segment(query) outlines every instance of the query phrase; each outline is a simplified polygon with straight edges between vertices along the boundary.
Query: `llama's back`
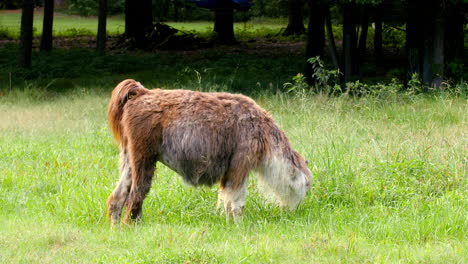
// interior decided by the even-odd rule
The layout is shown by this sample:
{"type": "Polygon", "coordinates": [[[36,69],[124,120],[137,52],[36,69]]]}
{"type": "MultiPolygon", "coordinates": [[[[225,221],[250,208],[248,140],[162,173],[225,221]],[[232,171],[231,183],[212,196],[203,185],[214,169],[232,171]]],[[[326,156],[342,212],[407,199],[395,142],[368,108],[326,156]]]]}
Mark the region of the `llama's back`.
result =
{"type": "Polygon", "coordinates": [[[167,124],[163,129],[162,143],[159,150],[161,154],[161,161],[184,177],[186,181],[194,185],[205,184],[210,185],[218,181],[232,165],[232,158],[241,154],[253,166],[262,158],[258,156],[263,154],[262,131],[265,129],[262,124],[268,121],[269,115],[252,100],[246,96],[224,93],[203,93],[181,90],[170,91],[166,90],[155,90],[154,96],[165,99],[165,102],[161,102],[163,113],[163,118],[167,124]]]}

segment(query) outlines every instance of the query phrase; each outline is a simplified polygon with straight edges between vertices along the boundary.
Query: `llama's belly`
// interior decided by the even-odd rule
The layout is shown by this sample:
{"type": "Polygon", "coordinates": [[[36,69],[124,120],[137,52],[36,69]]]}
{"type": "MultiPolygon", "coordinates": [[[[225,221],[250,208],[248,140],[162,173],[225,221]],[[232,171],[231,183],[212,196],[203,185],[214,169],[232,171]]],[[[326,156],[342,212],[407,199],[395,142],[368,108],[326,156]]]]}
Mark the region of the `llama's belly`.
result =
{"type": "Polygon", "coordinates": [[[218,122],[208,122],[192,119],[187,116],[185,119],[178,120],[173,122],[163,130],[162,144],[161,144],[158,152],[160,161],[183,177],[186,182],[195,185],[211,185],[219,181],[226,173],[229,168],[231,158],[236,145],[234,140],[233,129],[218,122]]]}
{"type": "Polygon", "coordinates": [[[179,156],[169,153],[161,153],[159,161],[182,176],[185,182],[195,186],[204,185],[210,186],[218,182],[222,176],[224,176],[228,168],[228,161],[220,157],[212,159],[203,159],[203,154],[196,157],[186,155],[187,153],[179,156]]]}

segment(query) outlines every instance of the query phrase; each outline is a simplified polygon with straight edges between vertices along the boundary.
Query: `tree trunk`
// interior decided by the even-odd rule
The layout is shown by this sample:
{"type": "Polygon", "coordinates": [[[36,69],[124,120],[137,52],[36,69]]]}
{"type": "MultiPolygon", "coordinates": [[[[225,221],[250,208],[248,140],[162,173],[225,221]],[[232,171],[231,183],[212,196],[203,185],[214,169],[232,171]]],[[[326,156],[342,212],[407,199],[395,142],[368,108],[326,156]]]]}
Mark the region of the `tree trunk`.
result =
{"type": "Polygon", "coordinates": [[[173,15],[174,21],[179,21],[179,9],[182,8],[182,4],[177,1],[178,0],[174,1],[174,8],[173,13],[174,11],[173,15]]]}
{"type": "Polygon", "coordinates": [[[464,25],[466,22],[465,16],[464,14],[468,13],[468,5],[463,6],[463,4],[454,4],[448,0],[446,7],[446,11],[444,15],[445,23],[444,28],[445,26],[444,34],[445,38],[444,49],[445,54],[444,57],[446,65],[449,64],[453,65],[452,69],[448,68],[445,73],[446,77],[451,78],[461,78],[463,73],[464,55],[464,25]]]}
{"type": "Polygon", "coordinates": [[[146,37],[146,33],[152,28],[152,0],[125,0],[125,32],[126,36],[135,40],[135,47],[139,49],[143,49],[147,47],[149,43],[146,37]]]}
{"type": "Polygon", "coordinates": [[[106,48],[106,41],[107,37],[106,32],[107,12],[107,7],[108,5],[107,0],[99,0],[99,8],[98,27],[97,38],[96,47],[99,52],[104,52],[106,48]]]}
{"type": "Polygon", "coordinates": [[[425,26],[418,29],[423,31],[423,49],[422,56],[423,54],[422,62],[423,60],[422,69],[422,79],[423,83],[426,88],[431,86],[433,78],[433,68],[432,70],[434,55],[434,33],[435,25],[434,21],[435,17],[435,10],[433,9],[436,5],[431,5],[431,3],[427,3],[421,8],[420,13],[422,13],[420,18],[423,22],[425,26]]]}
{"type": "Polygon", "coordinates": [[[382,15],[379,7],[377,7],[375,15],[375,22],[374,43],[374,57],[377,64],[379,64],[383,61],[383,57],[382,40],[383,26],[382,15]]]}
{"type": "Polygon", "coordinates": [[[328,45],[332,61],[335,68],[336,69],[341,71],[341,70],[338,58],[338,54],[332,28],[330,11],[329,6],[327,6],[325,12],[325,21],[328,39],[328,45]]]}
{"type": "Polygon", "coordinates": [[[368,30],[368,26],[369,20],[368,9],[364,8],[362,17],[361,26],[361,30],[359,40],[358,50],[358,54],[359,62],[362,62],[365,55],[366,49],[368,30]]]}
{"type": "Polygon", "coordinates": [[[302,0],[288,0],[288,24],[283,34],[283,35],[287,36],[292,35],[299,35],[304,34],[305,30],[303,22],[303,16],[302,12],[303,4],[302,0]]]}
{"type": "Polygon", "coordinates": [[[354,13],[355,8],[354,4],[348,4],[343,7],[344,14],[343,27],[343,42],[344,76],[344,81],[347,82],[351,81],[352,75],[357,71],[356,66],[356,57],[355,59],[356,51],[356,26],[354,18],[355,11],[354,13]]]}
{"type": "Polygon", "coordinates": [[[33,35],[33,27],[34,5],[34,0],[24,0],[23,2],[22,9],[21,24],[20,41],[18,61],[20,67],[27,68],[31,68],[32,39],[33,35]]]}
{"type": "MultiPolygon", "coordinates": [[[[310,15],[309,18],[306,48],[306,60],[310,58],[318,56],[323,57],[323,52],[325,44],[325,19],[326,11],[328,7],[319,1],[315,0],[308,0],[309,12],[310,15]]],[[[316,82],[312,76],[312,68],[310,63],[306,62],[304,73],[306,79],[309,84],[313,84],[316,82]]]]}
{"type": "Polygon", "coordinates": [[[216,34],[215,39],[222,44],[233,44],[237,43],[234,34],[234,14],[232,2],[229,0],[216,0],[214,11],[215,13],[215,17],[214,30],[216,34]]]}
{"type": "Polygon", "coordinates": [[[436,19],[435,23],[434,34],[434,46],[433,65],[432,70],[433,68],[433,75],[432,86],[439,88],[442,84],[444,76],[444,22],[442,17],[440,13],[440,16],[436,19]]]}
{"type": "Polygon", "coordinates": [[[423,40],[424,36],[422,33],[423,24],[420,16],[416,16],[413,14],[421,12],[419,10],[421,2],[413,1],[409,1],[407,9],[407,16],[406,39],[406,50],[408,61],[408,67],[409,79],[413,74],[417,74],[421,78],[422,74],[423,40]]]}
{"type": "Polygon", "coordinates": [[[41,38],[40,49],[42,51],[48,51],[52,50],[53,36],[53,28],[54,6],[54,0],[44,0],[44,8],[43,25],[43,29],[41,38]]]}

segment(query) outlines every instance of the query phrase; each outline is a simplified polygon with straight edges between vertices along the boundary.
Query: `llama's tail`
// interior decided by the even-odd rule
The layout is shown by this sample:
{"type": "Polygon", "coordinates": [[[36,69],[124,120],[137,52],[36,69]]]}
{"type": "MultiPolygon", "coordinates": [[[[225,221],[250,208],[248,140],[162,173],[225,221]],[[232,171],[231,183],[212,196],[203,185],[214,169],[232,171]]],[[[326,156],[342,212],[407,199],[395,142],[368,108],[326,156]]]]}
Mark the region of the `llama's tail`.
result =
{"type": "Polygon", "coordinates": [[[121,82],[114,88],[108,108],[108,120],[112,133],[114,137],[117,142],[122,142],[122,129],[121,122],[123,113],[123,109],[128,100],[131,100],[149,91],[140,84],[140,83],[132,79],[128,79],[121,82]]]}

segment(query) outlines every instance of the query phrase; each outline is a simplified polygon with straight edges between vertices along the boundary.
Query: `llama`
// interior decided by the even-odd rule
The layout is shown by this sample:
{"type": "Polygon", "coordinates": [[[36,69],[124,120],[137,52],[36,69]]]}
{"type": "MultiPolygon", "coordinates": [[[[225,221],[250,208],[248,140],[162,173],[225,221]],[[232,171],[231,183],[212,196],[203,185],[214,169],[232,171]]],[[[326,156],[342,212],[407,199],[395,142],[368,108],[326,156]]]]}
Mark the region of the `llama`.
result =
{"type": "Polygon", "coordinates": [[[310,187],[311,173],[301,155],[293,149],[286,135],[279,128],[269,114],[251,99],[243,95],[227,93],[210,93],[182,90],[146,89],[139,82],[129,79],[118,84],[113,91],[108,108],[108,120],[114,137],[120,146],[120,179],[116,187],[107,200],[108,214],[112,225],[119,223],[122,210],[125,203],[126,209],[125,222],[141,219],[143,200],[150,189],[157,162],[161,162],[182,176],[185,182],[195,186],[219,184],[218,205],[223,205],[227,217],[236,217],[242,214],[245,202],[247,179],[251,170],[256,172],[261,185],[271,192],[280,206],[294,209],[304,198],[310,187]]]}

